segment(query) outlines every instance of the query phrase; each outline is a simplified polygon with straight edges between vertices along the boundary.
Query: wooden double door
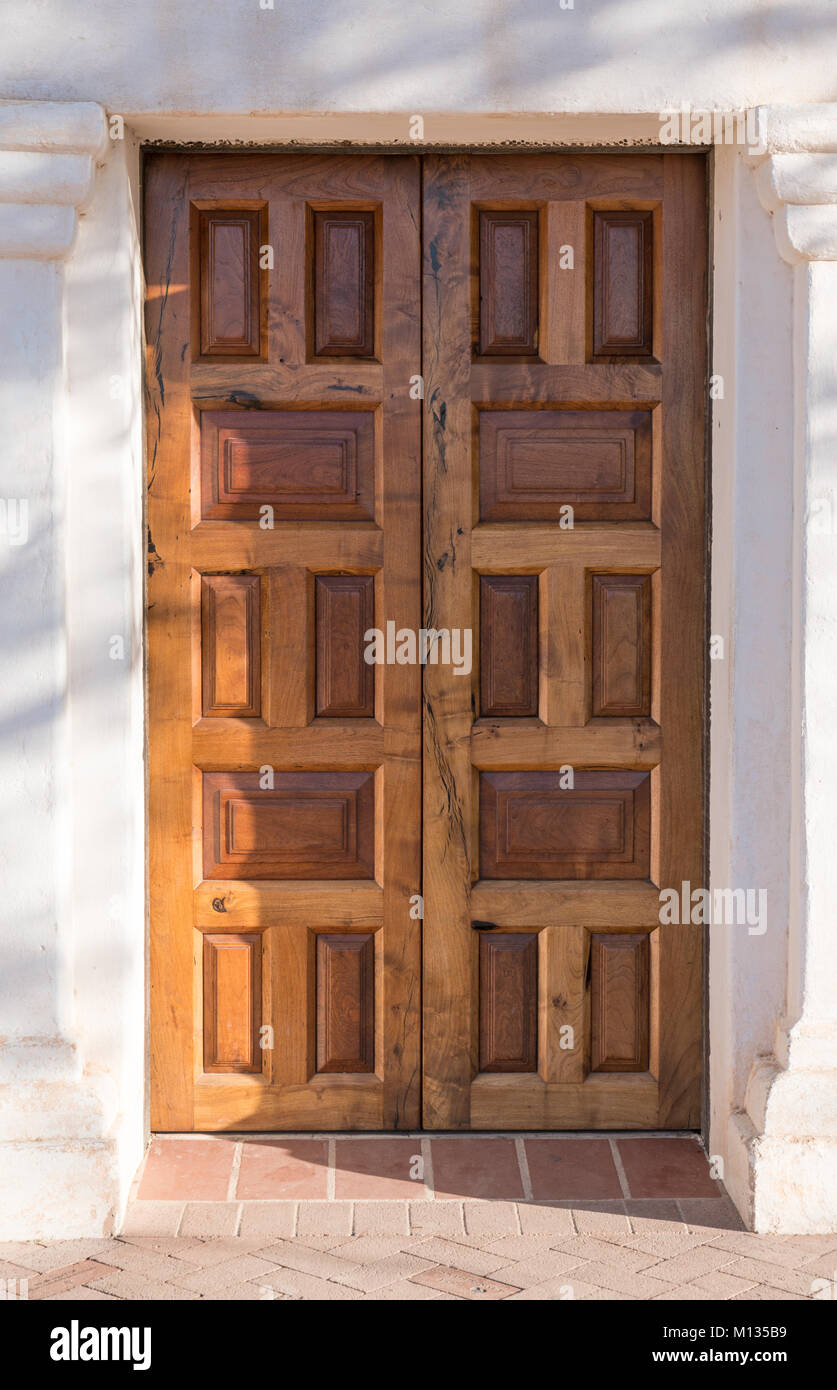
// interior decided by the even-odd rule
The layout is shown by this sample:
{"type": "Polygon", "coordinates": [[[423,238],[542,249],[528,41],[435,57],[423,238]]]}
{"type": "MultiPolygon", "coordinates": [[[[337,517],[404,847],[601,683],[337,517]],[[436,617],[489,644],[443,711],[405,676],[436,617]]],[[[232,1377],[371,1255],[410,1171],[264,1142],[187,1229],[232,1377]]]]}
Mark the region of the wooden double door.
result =
{"type": "Polygon", "coordinates": [[[151,155],[147,164],[148,661],[152,1124],[158,1130],[687,1128],[699,1124],[701,1056],[701,927],[660,921],[660,889],[702,884],[706,240],[705,165],[700,155],[365,154],[151,155]]]}

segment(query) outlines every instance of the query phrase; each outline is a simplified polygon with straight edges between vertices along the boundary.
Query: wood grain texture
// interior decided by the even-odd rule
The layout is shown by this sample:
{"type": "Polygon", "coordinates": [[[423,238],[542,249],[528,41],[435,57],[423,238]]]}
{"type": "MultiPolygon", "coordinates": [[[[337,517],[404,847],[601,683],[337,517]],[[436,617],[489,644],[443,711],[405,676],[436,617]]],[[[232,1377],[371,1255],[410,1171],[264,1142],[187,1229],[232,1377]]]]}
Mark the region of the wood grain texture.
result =
{"type": "Polygon", "coordinates": [[[591,1068],[595,1072],[647,1071],[649,1062],[649,1028],[650,1006],[649,967],[649,941],[647,933],[593,934],[591,944],[591,1068]]]}
{"type": "Polygon", "coordinates": [[[479,1052],[479,1070],[485,1072],[527,1072],[537,1070],[538,1014],[538,934],[497,935],[479,932],[480,1043],[479,1052]]]}
{"type": "Polygon", "coordinates": [[[594,717],[619,716],[649,717],[651,708],[651,575],[595,574],[591,575],[592,610],[592,712],[594,717]]]}
{"type": "MultiPolygon", "coordinates": [[[[667,753],[661,764],[658,823],[666,829],[660,843],[658,881],[661,887],[703,882],[704,751],[705,609],[705,413],[707,254],[704,208],[706,201],[706,163],[699,157],[665,158],[663,209],[666,222],[661,271],[664,460],[659,514],[662,535],[660,652],[669,658],[661,661],[659,700],[667,753]]],[[[659,930],[659,1041],[660,1125],[693,1128],[700,1123],[702,1058],[702,929],[686,925],[659,930]]]]}
{"type": "Polygon", "coordinates": [[[480,579],[480,709],[482,717],[515,717],[536,716],[538,711],[539,663],[538,577],[532,576],[482,575],[480,579]]]}
{"type": "MultiPolygon", "coordinates": [[[[436,625],[481,625],[478,692],[428,669],[425,679],[425,1124],[442,1128],[650,1128],[697,1103],[694,1043],[699,997],[693,948],[659,925],[659,881],[674,863],[699,866],[701,837],[700,729],[681,714],[700,705],[703,504],[702,429],[696,416],[706,367],[695,305],[705,302],[705,202],[697,171],[687,175],[677,156],[508,155],[430,155],[425,162],[425,612],[436,625]],[[538,933],[538,1058],[536,1074],[478,1073],[479,985],[467,939],[469,919],[495,922],[503,934],[538,933]],[[537,714],[486,714],[484,580],[489,576],[538,580],[539,669],[537,714]],[[491,292],[484,273],[485,210],[514,215],[539,206],[538,353],[492,353],[491,292]],[[628,957],[640,961],[648,943],[648,1046],[634,1047],[629,1071],[594,1072],[590,967],[593,935],[644,939],[628,957]],[[662,811],[663,789],[680,785],[686,793],[675,824],[662,811]],[[689,658],[682,668],[674,631],[684,602],[689,658]],[[471,265],[479,264],[479,294],[469,296],[463,270],[471,235],[471,265]],[[685,244],[671,238],[688,203],[693,223],[685,244]],[[668,996],[682,1005],[682,1022],[667,1013],[666,968],[668,996]],[[671,563],[687,529],[689,558],[671,563]],[[567,504],[573,508],[573,529],[557,525],[567,504]],[[682,396],[673,417],[669,378],[682,396]],[[568,764],[575,784],[559,786],[568,764]],[[573,265],[559,266],[569,246],[573,265]]],[[[606,1018],[597,1003],[599,1036],[616,1049],[622,1004],[606,1018]]]]}
{"type": "Polygon", "coordinates": [[[560,772],[509,772],[483,773],[480,778],[480,871],[482,878],[507,879],[648,878],[650,861],[650,782],[648,773],[619,770],[575,770],[573,789],[563,786],[560,772]]]}
{"type": "Polygon", "coordinates": [[[560,521],[567,505],[579,521],[634,521],[651,520],[651,419],[649,411],[534,410],[479,411],[480,516],[482,521],[560,521]]]}
{"type": "Polygon", "coordinates": [[[211,1073],[261,1072],[261,1052],[259,1046],[262,1001],[261,934],[246,935],[229,933],[203,935],[203,1017],[204,1071],[211,1073]]]}
{"type": "Polygon", "coordinates": [[[201,514],[204,520],[261,520],[263,506],[271,506],[275,520],[343,521],[372,519],[374,514],[374,419],[371,411],[293,410],[201,411],[201,514]]]}
{"type": "Polygon", "coordinates": [[[374,935],[332,935],[321,933],[317,937],[317,970],[316,993],[317,1025],[317,1071],[321,1073],[338,1072],[370,1072],[374,1070],[375,1041],[374,1030],[374,935]]]}
{"type": "Polygon", "coordinates": [[[374,625],[374,577],[369,575],[355,576],[317,575],[315,583],[316,599],[316,651],[317,715],[323,717],[372,717],[374,713],[374,666],[364,660],[365,643],[364,634],[374,625]]]}
{"type": "Polygon", "coordinates": [[[315,210],[313,214],[314,244],[314,354],[318,357],[371,357],[374,353],[375,223],[373,211],[315,210]]]}
{"type": "MultiPolygon", "coordinates": [[[[467,739],[474,719],[472,683],[441,664],[427,666],[424,673],[423,965],[424,1071],[423,1117],[426,1128],[459,1129],[471,1126],[471,1084],[477,1071],[477,975],[469,896],[477,867],[473,778],[467,739]]],[[[472,352],[469,273],[472,215],[469,156],[427,155],[424,161],[423,198],[424,256],[423,320],[425,397],[423,518],[424,522],[424,627],[474,628],[474,589],[470,543],[472,513],[472,420],[468,377],[472,352]]]]}
{"type": "Polygon", "coordinates": [[[203,357],[259,357],[262,352],[262,277],[259,262],[259,246],[267,241],[267,226],[263,205],[249,208],[198,207],[197,214],[198,281],[195,288],[198,296],[200,325],[199,350],[203,357]]]}
{"type": "Polygon", "coordinates": [[[482,356],[536,356],[538,347],[539,256],[538,251],[538,212],[534,210],[496,210],[484,209],[479,211],[479,326],[478,353],[482,356]]]}
{"type": "Polygon", "coordinates": [[[208,772],[203,775],[203,873],[206,878],[281,879],[372,878],[375,864],[373,779],[370,773],[275,772],[272,789],[263,789],[259,773],[208,772]]]}
{"type": "Polygon", "coordinates": [[[187,167],[173,156],[157,156],[147,161],[145,242],[148,465],[147,501],[149,569],[147,584],[149,847],[151,1125],[160,1130],[189,1130],[193,1127],[196,1062],[194,1021],[195,969],[191,917],[193,882],[193,830],[191,732],[193,697],[192,565],[185,539],[189,513],[191,410],[186,354],[196,342],[188,295],[171,291],[171,286],[190,284],[189,183],[187,167]]]}
{"type": "Polygon", "coordinates": [[[261,581],[258,575],[203,575],[201,581],[201,623],[202,712],[204,717],[256,717],[261,712],[261,581]]]}
{"type": "Polygon", "coordinates": [[[647,210],[594,210],[593,215],[593,353],[595,357],[648,356],[652,355],[654,314],[653,295],[654,271],[653,214],[647,210]]]}
{"type": "MultiPolygon", "coordinates": [[[[659,887],[702,882],[704,602],[705,161],[703,155],[435,154],[424,157],[423,209],[416,156],[366,153],[150,155],[147,164],[150,868],[152,1123],[158,1129],[413,1129],[419,1122],[420,931],[423,935],[424,1123],[429,1129],[691,1128],[700,1120],[700,928],[659,926],[659,887]],[[341,695],[318,652],[317,579],[345,578],[355,607],[374,576],[375,610],[401,627],[457,628],[485,636],[480,579],[515,581],[537,599],[537,706],[527,688],[523,714],[486,713],[482,648],[469,678],[440,663],[424,670],[424,784],[420,795],[421,670],[397,664],[376,669],[374,701],[341,695]],[[200,212],[256,212],[281,252],[273,272],[258,277],[258,354],[251,329],[244,351],[201,353],[200,212]],[[242,717],[241,618],[230,618],[216,680],[235,696],[203,705],[201,576],[259,581],[261,709],[242,717]],[[282,1044],[259,1055],[260,1072],[245,1071],[244,950],[231,950],[216,1023],[203,1019],[204,938],[258,938],[262,1015],[282,1044]],[[496,1013],[495,1042],[481,1054],[484,1013],[476,919],[498,924],[483,934],[509,974],[506,992],[534,996],[536,1051],[514,1010],[496,1013]],[[319,340],[341,350],[317,354],[315,212],[343,219],[343,274],[319,340]],[[289,808],[290,778],[323,778],[331,809],[289,808]],[[480,213],[516,219],[492,230],[501,273],[484,284],[480,213]],[[337,986],[329,1042],[317,1030],[318,1002],[332,968],[337,986]],[[234,1041],[211,1046],[236,1075],[201,1070],[211,1027],[234,1041]],[[535,1070],[480,1070],[515,1053],[535,1058],[535,1070]],[[371,261],[359,256],[358,212],[372,216],[371,261]],[[567,763],[575,770],[572,791],[530,781],[557,778],[567,763]],[[573,269],[559,269],[555,251],[581,240],[573,269]],[[574,506],[574,529],[557,526],[555,508],[574,506]],[[424,404],[410,400],[408,383],[422,370],[424,404]],[[423,889],[424,922],[409,915],[410,896],[423,889]],[[273,530],[258,525],[262,504],[276,508],[273,530]],[[423,502],[418,464],[421,410],[424,414],[423,502]],[[274,768],[274,788],[257,786],[263,764],[274,768]],[[420,876],[419,806],[424,812],[424,873],[420,876]],[[204,876],[205,842],[217,877],[204,876]],[[423,560],[424,615],[417,599],[423,560]]],[[[221,234],[216,296],[229,340],[244,332],[241,257],[221,234]]],[[[504,679],[525,667],[509,651],[485,667],[504,679]]]]}
{"type": "MultiPolygon", "coordinates": [[[[416,667],[382,667],[376,672],[375,717],[317,717],[316,575],[374,578],[376,597],[398,626],[420,627],[420,407],[406,387],[420,360],[419,162],[413,155],[350,154],[152,154],[147,163],[149,634],[152,1049],[152,1122],[157,1129],[413,1128],[418,1124],[420,920],[409,916],[409,897],[420,889],[420,673],[416,667]],[[201,353],[199,213],[220,209],[230,214],[257,211],[277,255],[272,272],[259,272],[260,353],[201,353]],[[263,1018],[278,1041],[261,1055],[261,1072],[226,1077],[200,1071],[204,1044],[199,937],[231,930],[261,939],[263,1018]],[[200,574],[260,578],[262,697],[259,717],[202,713],[200,574]],[[317,1073],[315,937],[322,932],[375,932],[375,1070],[357,1074],[317,1073]],[[341,353],[313,361],[313,211],[359,226],[358,211],[374,211],[374,237],[363,249],[376,278],[370,311],[367,270],[347,260],[341,285],[332,279],[321,324],[341,353]],[[351,274],[362,287],[362,337],[373,324],[375,342],[361,342],[347,318],[351,274]],[[203,877],[205,838],[213,875],[203,877]],[[369,347],[378,361],[350,355],[369,347]]],[[[217,301],[240,306],[243,271],[220,258],[216,266],[217,301]]]]}

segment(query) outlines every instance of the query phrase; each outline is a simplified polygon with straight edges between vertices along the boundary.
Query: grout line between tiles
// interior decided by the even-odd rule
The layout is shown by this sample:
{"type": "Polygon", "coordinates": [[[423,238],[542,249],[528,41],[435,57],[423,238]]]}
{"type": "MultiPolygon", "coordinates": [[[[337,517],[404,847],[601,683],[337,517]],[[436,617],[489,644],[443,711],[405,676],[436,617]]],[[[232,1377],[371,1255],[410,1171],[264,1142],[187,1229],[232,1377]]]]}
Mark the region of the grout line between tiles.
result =
{"type": "Polygon", "coordinates": [[[426,1200],[435,1200],[435,1188],[431,1142],[429,1138],[422,1138],[420,1146],[423,1162],[423,1172],[426,1200]]]}
{"type": "Polygon", "coordinates": [[[631,1200],[631,1193],[626,1173],[618,1149],[616,1141],[610,1138],[609,1143],[613,1160],[619,1179],[623,1197],[627,1200],[631,1200]]]}
{"type": "Polygon", "coordinates": [[[524,1141],[522,1138],[515,1138],[515,1148],[519,1167],[524,1198],[525,1202],[533,1200],[533,1194],[524,1141]]]}
{"type": "Polygon", "coordinates": [[[327,1200],[332,1201],[335,1199],[336,1186],[336,1140],[329,1137],[327,1151],[327,1200]]]}
{"type": "Polygon", "coordinates": [[[243,1148],[242,1142],[237,1142],[234,1147],[233,1158],[227,1190],[227,1201],[235,1201],[237,1194],[237,1186],[241,1163],[243,1148]]]}

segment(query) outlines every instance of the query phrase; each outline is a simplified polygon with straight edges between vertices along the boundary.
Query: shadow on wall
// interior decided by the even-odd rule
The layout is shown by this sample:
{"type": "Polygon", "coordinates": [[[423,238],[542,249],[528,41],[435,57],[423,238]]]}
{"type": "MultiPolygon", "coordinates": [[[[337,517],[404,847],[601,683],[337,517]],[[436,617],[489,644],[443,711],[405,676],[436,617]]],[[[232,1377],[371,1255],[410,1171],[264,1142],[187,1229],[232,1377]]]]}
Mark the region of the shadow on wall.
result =
{"type": "Polygon", "coordinates": [[[639,6],[616,0],[572,0],[572,8],[563,8],[559,0],[476,0],[464,7],[434,0],[415,6],[395,6],[382,0],[314,0],[305,6],[281,0],[231,0],[222,5],[152,0],[142,6],[75,0],[70,21],[63,0],[43,0],[36,24],[23,6],[5,16],[0,88],[6,97],[101,100],[112,111],[258,112],[335,111],[555,111],[654,110],[688,101],[691,105],[738,107],[781,101],[821,101],[835,98],[834,76],[827,39],[836,31],[832,0],[774,3],[752,0],[731,13],[727,0],[667,0],[639,6]]]}

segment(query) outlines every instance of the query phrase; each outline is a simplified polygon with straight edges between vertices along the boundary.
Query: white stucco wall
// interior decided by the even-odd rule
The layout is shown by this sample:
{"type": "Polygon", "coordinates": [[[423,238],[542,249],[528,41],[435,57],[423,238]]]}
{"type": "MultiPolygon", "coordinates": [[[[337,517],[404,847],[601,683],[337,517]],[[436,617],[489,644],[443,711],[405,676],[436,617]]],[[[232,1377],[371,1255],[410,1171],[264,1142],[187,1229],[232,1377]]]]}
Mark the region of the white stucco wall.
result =
{"type": "Polygon", "coordinates": [[[425,111],[654,111],[683,102],[729,109],[781,102],[831,100],[835,97],[834,7],[830,0],[652,0],[575,0],[571,10],[554,0],[417,0],[412,5],[382,0],[276,0],[274,9],[260,9],[260,0],[114,0],[41,0],[35,5],[8,7],[4,14],[0,90],[12,97],[102,101],[109,109],[126,112],[425,111]]]}
{"type": "MultiPolygon", "coordinates": [[[[494,0],[471,4],[261,4],[43,0],[5,12],[0,66],[0,188],[0,345],[5,353],[0,395],[11,429],[0,443],[0,496],[31,498],[29,544],[0,549],[7,601],[0,616],[0,780],[4,788],[4,986],[0,1009],[0,1137],[6,1173],[0,1235],[87,1234],[117,1222],[145,1138],[145,873],[142,650],[142,477],[139,139],[404,143],[410,112],[425,114],[427,139],[623,145],[657,138],[659,110],[805,102],[807,109],[773,119],[783,149],[837,150],[833,110],[818,105],[837,96],[837,12],[831,0],[622,3],[494,0]],[[125,138],[99,145],[90,191],[75,190],[76,164],[55,165],[51,150],[86,159],[91,107],[32,105],[22,145],[20,102],[97,102],[125,119],[125,138]],[[64,261],[62,237],[80,207],[75,243],[64,261]],[[124,660],[109,656],[113,636],[124,637],[124,660]]],[[[807,1008],[833,1011],[824,982],[817,1001],[806,983],[805,962],[815,958],[826,981],[833,959],[809,944],[809,829],[818,824],[819,940],[828,934],[825,836],[833,836],[827,782],[808,810],[812,765],[801,740],[801,723],[829,660],[806,664],[805,481],[811,411],[821,438],[831,384],[827,371],[810,402],[800,383],[827,352],[823,304],[837,317],[833,282],[800,275],[833,269],[833,261],[794,268],[780,254],[786,213],[816,213],[765,197],[764,181],[740,150],[719,146],[714,156],[712,203],[714,332],[712,371],[724,376],[724,397],[712,407],[712,631],[725,637],[727,654],[711,668],[711,885],[767,889],[768,932],[713,926],[710,955],[710,1150],[724,1159],[729,1187],[750,1221],[822,1230],[837,1207],[793,1192],[793,1162],[780,1144],[774,1170],[791,1163],[759,1207],[755,1174],[791,1027],[807,1008]]],[[[820,1130],[807,1141],[811,1193],[829,1171],[837,1191],[837,1116],[831,1113],[830,1041],[808,1056],[805,1083],[820,1130]]],[[[822,203],[816,254],[827,254],[837,177],[820,152],[815,177],[803,168],[798,203],[822,203]]]]}
{"type": "MultiPolygon", "coordinates": [[[[713,246],[713,373],[723,376],[725,398],[712,403],[712,503],[711,632],[724,638],[725,658],[710,665],[711,768],[710,805],[710,886],[753,887],[767,892],[767,930],[760,936],[744,928],[713,924],[709,932],[710,1151],[730,1160],[726,1130],[730,1114],[742,1108],[753,1057],[772,1052],[777,1024],[784,1010],[791,866],[792,663],[792,587],[794,534],[792,268],[779,258],[770,216],[760,205],[751,168],[738,150],[720,146],[714,153],[713,246]]],[[[727,1178],[746,1187],[746,1175],[734,1170],[727,1178]]]]}
{"type": "Polygon", "coordinates": [[[64,357],[66,390],[61,457],[66,484],[67,514],[68,763],[65,810],[70,862],[74,938],[72,1020],[92,1085],[105,1092],[110,1107],[116,1201],[123,1197],[144,1149],[146,1129],[145,1084],[146,987],[144,690],[143,685],[143,509],[144,465],[142,313],[143,291],[138,221],[140,204],[138,147],[132,140],[115,142],[97,171],[92,198],[80,220],[76,246],[66,268],[64,357]],[[124,655],[117,657],[112,638],[122,638],[124,655]]]}

